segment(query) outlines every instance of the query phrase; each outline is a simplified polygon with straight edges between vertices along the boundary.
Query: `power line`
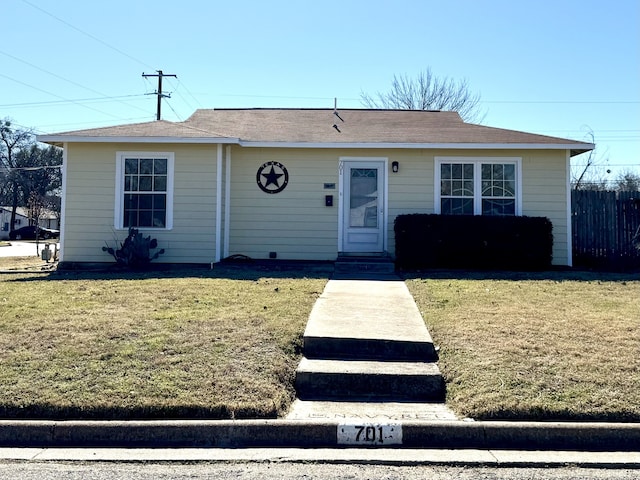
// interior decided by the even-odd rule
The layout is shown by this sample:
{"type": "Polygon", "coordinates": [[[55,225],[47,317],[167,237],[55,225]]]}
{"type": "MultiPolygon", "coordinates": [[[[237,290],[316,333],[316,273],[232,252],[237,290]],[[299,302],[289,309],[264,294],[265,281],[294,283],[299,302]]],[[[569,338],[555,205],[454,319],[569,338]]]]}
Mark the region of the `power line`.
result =
{"type": "MultiPolygon", "coordinates": [[[[40,133],[44,134],[50,132],[42,129],[45,128],[75,126],[86,126],[100,124],[105,125],[105,121],[79,122],[41,125],[40,127],[31,127],[17,123],[12,121],[12,125],[22,128],[22,129],[31,131],[35,133],[40,133]]],[[[145,120],[149,120],[149,117],[136,117],[134,118],[128,118],[120,119],[120,121],[129,122],[136,122],[145,120]]]]}
{"type": "Polygon", "coordinates": [[[5,170],[12,171],[18,170],[21,171],[35,171],[40,170],[57,169],[61,169],[63,165],[43,165],[45,166],[23,167],[11,167],[5,168],[5,170]]]}
{"type": "Polygon", "coordinates": [[[128,98],[139,97],[143,97],[147,94],[129,94],[131,95],[97,97],[77,99],[47,101],[35,102],[29,102],[10,104],[0,104],[0,108],[15,107],[26,107],[39,106],[56,105],[68,103],[93,102],[97,103],[128,98]]]}
{"type": "MultiPolygon", "coordinates": [[[[38,6],[27,0],[22,0],[22,2],[36,9],[68,27],[86,36],[108,48],[122,55],[127,58],[136,62],[146,67],[153,68],[149,64],[133,56],[114,46],[99,38],[79,28],[54,14],[38,6]]],[[[178,80],[180,85],[182,85],[190,96],[199,104],[200,103],[184,84],[178,80]]],[[[160,87],[159,94],[162,94],[160,87]]],[[[181,96],[182,99],[187,103],[185,99],[181,96]]],[[[171,76],[173,75],[165,75],[165,77],[171,76]]],[[[160,111],[160,107],[158,107],[158,111],[160,111]]],[[[160,104],[160,97],[158,101],[160,104]]],[[[140,107],[134,107],[140,109],[140,107]]]]}
{"type": "Polygon", "coordinates": [[[7,79],[32,89],[42,92],[55,97],[78,105],[83,107],[105,115],[118,119],[119,117],[115,116],[111,114],[88,106],[63,97],[54,93],[45,90],[34,86],[0,73],[0,76],[7,79]]]}
{"type": "Polygon", "coordinates": [[[153,68],[144,62],[111,45],[95,36],[77,27],[44,9],[40,7],[35,5],[27,0],[22,0],[22,2],[43,13],[72,29],[88,37],[114,51],[136,62],[148,67],[153,68]]]}
{"type": "Polygon", "coordinates": [[[548,101],[541,101],[537,100],[531,101],[505,100],[480,100],[479,104],[480,103],[495,104],[640,104],[640,101],[629,101],[625,100],[619,101],[585,101],[581,100],[577,101],[552,100],[548,101]]]}
{"type": "MultiPolygon", "coordinates": [[[[3,51],[0,51],[0,55],[1,54],[14,60],[18,61],[31,67],[47,74],[76,86],[94,93],[100,95],[105,98],[116,98],[114,97],[110,97],[103,93],[91,88],[80,84],[74,81],[61,76],[31,63],[25,60],[21,59],[3,51]]],[[[136,106],[133,107],[140,110],[147,111],[140,107],[136,106]]],[[[126,106],[134,106],[123,102],[119,102],[126,106]]]]}
{"type": "Polygon", "coordinates": [[[167,101],[167,104],[171,110],[175,115],[177,117],[178,121],[182,121],[182,120],[181,116],[177,113],[173,107],[170,102],[167,101]]]}
{"type": "MultiPolygon", "coordinates": [[[[174,91],[187,106],[190,110],[195,110],[194,108],[186,98],[181,94],[180,89],[179,87],[183,86],[179,79],[178,80],[178,85],[176,86],[175,87],[172,83],[171,86],[173,87],[174,91]]],[[[192,94],[191,97],[198,103],[197,99],[195,99],[192,94]]],[[[187,91],[186,87],[182,87],[187,91]]]]}

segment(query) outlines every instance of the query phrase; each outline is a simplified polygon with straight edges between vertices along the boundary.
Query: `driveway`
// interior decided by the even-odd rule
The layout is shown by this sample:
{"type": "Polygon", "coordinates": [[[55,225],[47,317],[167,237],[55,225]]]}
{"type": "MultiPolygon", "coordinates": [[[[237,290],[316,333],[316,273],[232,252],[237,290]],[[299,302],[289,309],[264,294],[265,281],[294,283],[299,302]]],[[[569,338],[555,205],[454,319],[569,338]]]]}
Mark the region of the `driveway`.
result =
{"type": "MultiPolygon", "coordinates": [[[[40,242],[38,251],[35,241],[10,241],[10,246],[0,246],[0,257],[19,256],[38,256],[38,252],[42,252],[46,242],[40,242]]],[[[50,246],[52,252],[54,249],[53,245],[50,246]]],[[[59,250],[59,243],[58,248],[59,250]]]]}

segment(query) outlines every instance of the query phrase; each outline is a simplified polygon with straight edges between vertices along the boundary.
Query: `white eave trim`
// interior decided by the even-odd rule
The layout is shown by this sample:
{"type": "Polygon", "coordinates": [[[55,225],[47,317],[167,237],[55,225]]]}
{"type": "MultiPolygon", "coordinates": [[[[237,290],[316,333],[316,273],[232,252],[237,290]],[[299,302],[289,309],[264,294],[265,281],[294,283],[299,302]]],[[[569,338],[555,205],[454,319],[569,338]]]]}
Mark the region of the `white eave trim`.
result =
{"type": "Polygon", "coordinates": [[[237,138],[219,137],[179,137],[165,136],[161,137],[153,136],[85,136],[63,135],[36,135],[36,141],[44,143],[139,143],[143,144],[158,143],[193,144],[237,144],[241,141],[237,138]]]}
{"type": "Polygon", "coordinates": [[[159,143],[190,144],[236,144],[243,147],[256,148],[270,148],[339,149],[419,149],[496,150],[564,150],[589,151],[595,148],[595,144],[585,143],[562,143],[554,144],[524,143],[432,143],[346,142],[290,142],[268,141],[246,141],[239,138],[225,137],[185,137],[97,136],[51,135],[39,135],[35,138],[38,142],[54,144],[71,143],[131,143],[148,144],[159,143]]]}
{"type": "Polygon", "coordinates": [[[529,150],[533,149],[538,150],[585,150],[594,149],[596,145],[583,143],[573,144],[549,144],[527,143],[340,143],[330,142],[326,143],[318,142],[264,142],[246,141],[240,140],[239,145],[245,147],[268,148],[332,148],[353,149],[358,148],[381,149],[498,149],[507,149],[512,150],[525,149],[529,150]]]}

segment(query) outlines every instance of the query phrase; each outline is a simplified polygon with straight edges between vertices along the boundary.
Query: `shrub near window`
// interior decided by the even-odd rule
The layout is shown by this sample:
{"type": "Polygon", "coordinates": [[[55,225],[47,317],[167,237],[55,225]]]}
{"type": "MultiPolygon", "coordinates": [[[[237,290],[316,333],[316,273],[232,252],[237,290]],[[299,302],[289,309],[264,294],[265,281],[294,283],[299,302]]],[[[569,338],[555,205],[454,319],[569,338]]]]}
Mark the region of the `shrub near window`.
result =
{"type": "Polygon", "coordinates": [[[516,217],[465,215],[410,214],[398,216],[395,221],[396,259],[397,266],[402,269],[448,268],[495,269],[510,270],[543,270],[551,267],[553,241],[551,220],[541,217],[516,217]]]}
{"type": "Polygon", "coordinates": [[[137,229],[130,227],[127,238],[122,242],[119,249],[108,246],[103,246],[102,251],[107,253],[114,257],[118,265],[134,270],[138,270],[147,268],[152,260],[157,259],[160,255],[165,253],[164,249],[155,250],[159,247],[157,241],[149,236],[146,237],[137,229]]]}

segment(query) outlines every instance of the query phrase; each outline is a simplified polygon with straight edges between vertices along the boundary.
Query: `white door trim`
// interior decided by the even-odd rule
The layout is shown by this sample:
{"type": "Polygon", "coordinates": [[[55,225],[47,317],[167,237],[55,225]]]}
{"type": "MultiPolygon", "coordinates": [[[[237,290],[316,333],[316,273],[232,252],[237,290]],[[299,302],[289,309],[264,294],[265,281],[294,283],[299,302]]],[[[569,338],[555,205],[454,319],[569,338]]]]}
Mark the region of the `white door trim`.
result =
{"type": "Polygon", "coordinates": [[[345,162],[354,163],[361,163],[364,165],[368,163],[377,163],[381,165],[382,181],[383,189],[382,193],[383,197],[382,202],[383,216],[381,224],[382,234],[382,252],[387,251],[388,245],[388,157],[339,157],[339,183],[338,206],[338,253],[344,252],[345,229],[344,225],[345,221],[344,214],[345,203],[346,199],[344,197],[345,181],[349,180],[345,173],[345,162]]]}

